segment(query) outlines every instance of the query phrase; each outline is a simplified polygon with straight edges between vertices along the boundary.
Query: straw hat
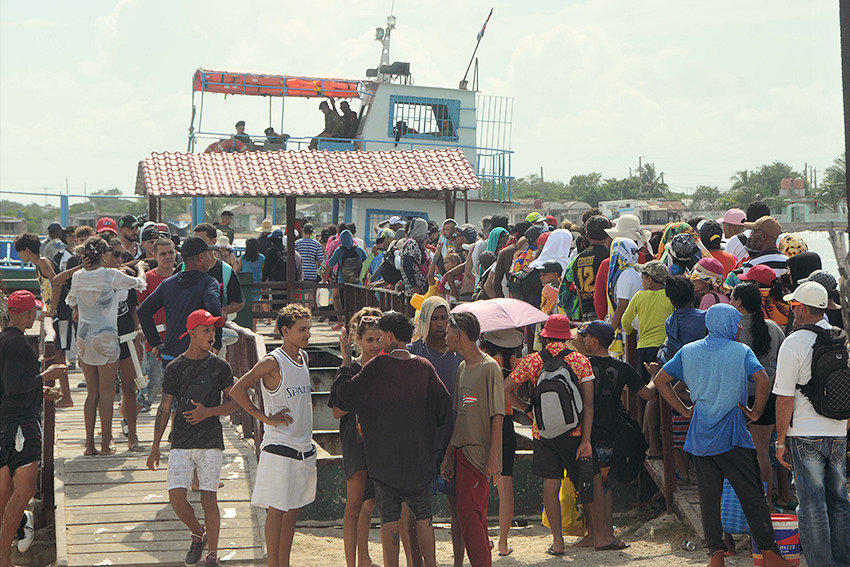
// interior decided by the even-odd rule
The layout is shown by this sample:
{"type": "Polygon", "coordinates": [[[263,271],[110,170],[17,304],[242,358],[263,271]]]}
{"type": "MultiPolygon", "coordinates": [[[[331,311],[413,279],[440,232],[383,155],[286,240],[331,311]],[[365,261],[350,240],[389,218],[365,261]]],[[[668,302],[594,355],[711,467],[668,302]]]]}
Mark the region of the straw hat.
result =
{"type": "Polygon", "coordinates": [[[649,231],[640,227],[640,220],[636,215],[628,214],[623,214],[616,221],[616,226],[613,228],[605,229],[605,231],[611,238],[624,237],[635,241],[639,246],[647,242],[650,237],[649,231]]]}
{"type": "Polygon", "coordinates": [[[270,233],[279,227],[277,227],[271,223],[270,219],[266,218],[262,222],[260,226],[255,228],[254,231],[260,233],[270,233]]]}

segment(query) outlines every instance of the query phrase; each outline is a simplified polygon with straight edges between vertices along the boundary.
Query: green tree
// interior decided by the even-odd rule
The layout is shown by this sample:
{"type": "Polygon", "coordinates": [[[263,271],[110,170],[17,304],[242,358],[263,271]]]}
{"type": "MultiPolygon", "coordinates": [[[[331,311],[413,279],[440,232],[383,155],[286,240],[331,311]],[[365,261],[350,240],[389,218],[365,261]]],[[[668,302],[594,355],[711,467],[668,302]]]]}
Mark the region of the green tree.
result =
{"type": "Polygon", "coordinates": [[[714,208],[720,199],[721,193],[716,186],[708,186],[702,185],[697,187],[692,197],[692,201],[691,210],[704,210],[714,208]]]}
{"type": "Polygon", "coordinates": [[[822,184],[818,189],[817,194],[818,199],[835,211],[838,204],[842,199],[846,198],[846,153],[843,153],[840,157],[836,158],[831,166],[826,169],[822,184]]]}
{"type": "Polygon", "coordinates": [[[776,161],[770,164],[765,164],[752,172],[751,177],[762,186],[764,197],[767,197],[780,194],[781,180],[785,178],[803,178],[802,174],[789,165],[780,161],[776,161]]]}

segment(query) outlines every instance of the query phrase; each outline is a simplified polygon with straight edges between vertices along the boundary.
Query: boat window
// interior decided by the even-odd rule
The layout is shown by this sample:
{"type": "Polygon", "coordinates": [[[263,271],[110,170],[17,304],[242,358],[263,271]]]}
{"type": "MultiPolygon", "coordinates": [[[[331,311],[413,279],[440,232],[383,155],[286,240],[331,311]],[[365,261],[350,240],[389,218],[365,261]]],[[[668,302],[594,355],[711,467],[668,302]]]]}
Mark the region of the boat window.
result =
{"type": "Polygon", "coordinates": [[[390,96],[390,115],[388,135],[396,139],[408,138],[448,140],[458,140],[457,131],[460,112],[460,101],[451,99],[439,99],[422,97],[390,96]]]}

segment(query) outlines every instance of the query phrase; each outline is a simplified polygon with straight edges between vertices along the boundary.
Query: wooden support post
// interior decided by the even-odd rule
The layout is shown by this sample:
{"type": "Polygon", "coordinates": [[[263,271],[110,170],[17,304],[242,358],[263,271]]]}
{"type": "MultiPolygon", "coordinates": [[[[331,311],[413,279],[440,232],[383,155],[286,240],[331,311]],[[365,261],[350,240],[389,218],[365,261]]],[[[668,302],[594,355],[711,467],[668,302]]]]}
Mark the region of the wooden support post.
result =
{"type": "Polygon", "coordinates": [[[286,248],[287,262],[287,303],[291,303],[295,302],[296,292],[296,272],[295,239],[296,197],[290,196],[286,196],[286,238],[287,244],[286,248]]]}
{"type": "Polygon", "coordinates": [[[148,221],[159,222],[160,218],[160,214],[159,211],[160,207],[160,203],[158,198],[154,196],[148,196],[148,221]]]}
{"type": "Polygon", "coordinates": [[[465,217],[465,221],[463,222],[469,223],[469,211],[468,190],[464,188],[464,203],[465,217]]]}
{"type": "Polygon", "coordinates": [[[659,395],[660,428],[661,432],[663,465],[664,479],[664,494],[667,513],[674,513],[673,497],[677,489],[677,484],[675,474],[675,465],[673,453],[672,412],[671,406],[659,395]]]}
{"type": "MultiPolygon", "coordinates": [[[[43,451],[41,467],[41,485],[44,519],[47,524],[52,524],[54,519],[54,462],[55,440],[55,406],[53,401],[45,401],[43,409],[43,451]]],[[[42,371],[53,363],[54,355],[54,341],[44,341],[44,331],[41,330],[41,354],[43,358],[42,371]]]]}
{"type": "Polygon", "coordinates": [[[444,196],[445,210],[446,218],[454,218],[455,214],[455,206],[456,192],[448,190],[444,190],[444,196]]]}

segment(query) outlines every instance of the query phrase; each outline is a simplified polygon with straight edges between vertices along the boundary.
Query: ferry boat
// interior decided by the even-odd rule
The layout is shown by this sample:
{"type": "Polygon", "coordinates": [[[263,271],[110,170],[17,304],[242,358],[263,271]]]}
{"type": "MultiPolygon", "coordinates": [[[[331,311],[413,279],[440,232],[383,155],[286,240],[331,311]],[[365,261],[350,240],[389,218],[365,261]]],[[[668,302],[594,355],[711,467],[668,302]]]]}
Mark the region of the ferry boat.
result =
{"type": "MultiPolygon", "coordinates": [[[[481,192],[469,192],[465,201],[457,201],[458,221],[470,220],[477,223],[482,216],[500,213],[511,199],[511,155],[510,143],[513,100],[509,97],[486,95],[478,92],[477,59],[470,60],[470,68],[474,69],[471,83],[464,77],[456,88],[418,85],[414,83],[410,62],[390,61],[390,40],[397,21],[391,14],[384,27],[377,28],[375,37],[382,45],[379,66],[366,70],[364,79],[330,78],[264,74],[198,69],[192,78],[192,118],[188,139],[188,151],[193,152],[235,152],[289,150],[307,150],[311,145],[320,151],[359,151],[461,148],[481,181],[481,192]],[[248,96],[281,98],[280,121],[267,136],[253,136],[205,130],[204,99],[208,96],[248,96]],[[345,100],[356,114],[357,124],[356,133],[348,138],[285,135],[286,100],[294,98],[335,99],[337,109],[345,100]]],[[[407,218],[419,217],[440,221],[446,217],[443,203],[437,200],[411,197],[377,198],[360,197],[334,201],[334,221],[353,222],[362,227],[373,227],[392,216],[407,218]]],[[[204,218],[203,199],[193,201],[193,222],[204,218]]],[[[360,232],[371,245],[375,235],[370,230],[360,232]]]]}

